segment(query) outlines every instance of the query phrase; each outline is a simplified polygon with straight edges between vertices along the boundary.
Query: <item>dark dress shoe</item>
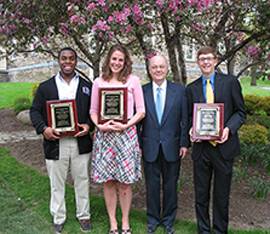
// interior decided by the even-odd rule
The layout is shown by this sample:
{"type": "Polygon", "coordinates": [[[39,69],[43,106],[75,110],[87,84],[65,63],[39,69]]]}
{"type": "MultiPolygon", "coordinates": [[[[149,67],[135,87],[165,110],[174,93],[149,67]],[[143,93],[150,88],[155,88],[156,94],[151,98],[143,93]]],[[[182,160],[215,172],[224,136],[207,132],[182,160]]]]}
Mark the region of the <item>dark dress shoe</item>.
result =
{"type": "Polygon", "coordinates": [[[64,223],[60,224],[53,224],[54,229],[55,233],[56,234],[60,234],[62,232],[64,225],[64,223]]]}
{"type": "Polygon", "coordinates": [[[157,229],[157,227],[151,226],[148,225],[147,230],[147,234],[154,234],[156,229],[157,229]]]}
{"type": "Polygon", "coordinates": [[[165,230],[166,230],[166,234],[175,234],[175,231],[173,227],[166,227],[165,230]]]}
{"type": "Polygon", "coordinates": [[[79,219],[80,228],[82,232],[89,232],[91,229],[91,224],[90,219],[81,219],[80,221],[79,219]]]}

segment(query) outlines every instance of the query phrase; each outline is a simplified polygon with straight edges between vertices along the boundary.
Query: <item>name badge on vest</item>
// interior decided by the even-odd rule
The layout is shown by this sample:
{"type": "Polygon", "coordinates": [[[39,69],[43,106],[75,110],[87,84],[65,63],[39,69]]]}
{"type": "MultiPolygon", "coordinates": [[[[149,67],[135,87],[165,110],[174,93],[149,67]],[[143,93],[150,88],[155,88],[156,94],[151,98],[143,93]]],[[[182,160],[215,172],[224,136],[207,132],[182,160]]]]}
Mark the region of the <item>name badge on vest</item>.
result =
{"type": "Polygon", "coordinates": [[[82,86],[82,92],[87,95],[89,96],[90,95],[90,91],[88,87],[84,86],[83,88],[82,86]]]}

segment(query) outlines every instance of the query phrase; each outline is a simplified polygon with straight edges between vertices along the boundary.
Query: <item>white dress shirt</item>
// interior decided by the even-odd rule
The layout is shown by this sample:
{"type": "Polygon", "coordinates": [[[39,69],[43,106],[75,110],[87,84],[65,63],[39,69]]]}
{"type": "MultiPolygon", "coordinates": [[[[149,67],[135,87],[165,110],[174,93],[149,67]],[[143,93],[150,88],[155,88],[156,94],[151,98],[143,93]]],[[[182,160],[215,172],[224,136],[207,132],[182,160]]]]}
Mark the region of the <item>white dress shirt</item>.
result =
{"type": "Polygon", "coordinates": [[[58,91],[58,95],[60,100],[75,99],[79,82],[79,77],[77,73],[75,75],[70,81],[68,84],[62,77],[59,71],[55,77],[56,84],[58,91]]]}

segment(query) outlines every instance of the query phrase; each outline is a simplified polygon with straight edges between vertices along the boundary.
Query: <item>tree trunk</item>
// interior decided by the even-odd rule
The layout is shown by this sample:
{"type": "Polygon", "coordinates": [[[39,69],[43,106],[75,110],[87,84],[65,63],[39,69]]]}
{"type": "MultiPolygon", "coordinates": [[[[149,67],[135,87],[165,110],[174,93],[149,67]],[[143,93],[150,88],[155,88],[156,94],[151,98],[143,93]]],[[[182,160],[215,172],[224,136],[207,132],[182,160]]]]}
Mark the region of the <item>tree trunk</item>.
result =
{"type": "Polygon", "coordinates": [[[230,59],[229,61],[228,59],[227,67],[227,71],[229,75],[234,75],[235,65],[235,59],[230,59]]]}
{"type": "MultiPolygon", "coordinates": [[[[96,57],[95,63],[93,65],[93,79],[94,79],[98,77],[99,77],[100,73],[99,71],[100,63],[100,59],[98,56],[98,60],[96,57]]],[[[92,78],[90,78],[91,79],[92,81],[92,78]]]]}
{"type": "Polygon", "coordinates": [[[170,35],[168,21],[167,16],[166,18],[165,14],[162,14],[161,17],[161,21],[164,33],[167,50],[168,51],[169,61],[173,77],[174,82],[179,83],[181,83],[179,70],[177,65],[178,65],[175,48],[175,42],[174,38],[170,35]]]}
{"type": "Polygon", "coordinates": [[[251,68],[250,75],[251,77],[251,81],[250,85],[253,86],[257,86],[257,82],[256,69],[258,67],[254,66],[252,67],[251,68]]]}
{"type": "Polygon", "coordinates": [[[182,41],[180,36],[181,34],[180,26],[178,23],[175,28],[176,32],[176,45],[178,53],[178,63],[180,71],[180,77],[179,75],[180,81],[180,83],[184,85],[187,83],[187,77],[186,66],[184,58],[183,46],[182,41]]]}
{"type": "Polygon", "coordinates": [[[136,37],[138,40],[141,48],[143,52],[145,65],[146,67],[147,74],[150,80],[151,78],[149,71],[148,65],[149,61],[148,63],[148,57],[147,59],[148,54],[152,51],[152,47],[149,48],[144,41],[143,37],[144,37],[142,33],[140,33],[137,29],[136,32],[136,37]]]}

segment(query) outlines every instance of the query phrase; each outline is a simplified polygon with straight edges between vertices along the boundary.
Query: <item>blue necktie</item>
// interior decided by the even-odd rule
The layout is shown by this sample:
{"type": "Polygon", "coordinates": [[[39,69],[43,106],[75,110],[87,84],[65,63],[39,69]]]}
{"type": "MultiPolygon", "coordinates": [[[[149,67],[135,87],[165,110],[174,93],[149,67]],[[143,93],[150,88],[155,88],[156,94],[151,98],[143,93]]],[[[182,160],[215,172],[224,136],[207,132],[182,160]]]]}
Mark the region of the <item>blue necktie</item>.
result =
{"type": "Polygon", "coordinates": [[[163,112],[162,104],[161,93],[161,89],[159,86],[156,90],[156,100],[155,104],[157,116],[159,124],[161,123],[162,116],[163,112]]]}

